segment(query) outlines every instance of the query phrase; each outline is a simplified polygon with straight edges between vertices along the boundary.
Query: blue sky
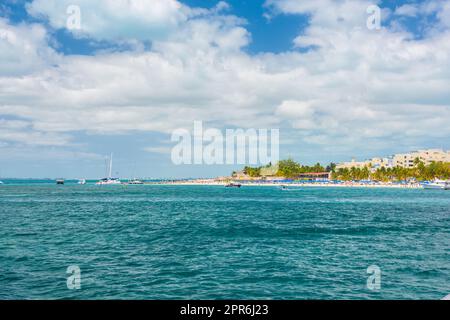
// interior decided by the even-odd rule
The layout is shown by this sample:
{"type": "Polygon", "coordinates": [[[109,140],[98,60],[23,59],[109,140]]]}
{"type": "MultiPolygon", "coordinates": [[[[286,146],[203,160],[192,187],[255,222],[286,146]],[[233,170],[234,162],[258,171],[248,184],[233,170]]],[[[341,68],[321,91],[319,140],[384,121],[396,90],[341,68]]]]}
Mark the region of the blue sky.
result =
{"type": "MultiPolygon", "coordinates": [[[[246,20],[246,28],[251,33],[252,41],[246,49],[249,53],[254,54],[261,52],[271,52],[278,53],[294,49],[293,46],[293,40],[304,28],[308,26],[308,14],[299,15],[295,14],[284,14],[280,12],[275,12],[268,7],[265,0],[232,0],[227,2],[230,6],[229,12],[246,20]],[[268,19],[266,15],[271,15],[272,19],[268,19]]],[[[54,37],[60,45],[54,49],[66,54],[93,54],[100,48],[107,48],[114,44],[108,43],[98,43],[93,46],[89,39],[73,37],[71,33],[64,29],[54,30],[54,37]]],[[[3,16],[7,16],[13,23],[28,22],[46,23],[41,19],[37,19],[29,15],[25,7],[27,3],[33,2],[31,0],[8,0],[3,5],[3,16]]],[[[221,0],[186,0],[181,2],[192,7],[212,8],[218,4],[221,0]]],[[[404,21],[409,30],[413,31],[417,36],[421,36],[423,26],[419,22],[417,18],[405,17],[404,21]]],[[[385,0],[380,2],[381,7],[393,10],[405,4],[409,4],[420,3],[421,1],[402,0],[396,1],[385,0]]],[[[433,22],[433,14],[427,18],[430,19],[429,23],[433,22]]]]}
{"type": "Polygon", "coordinates": [[[228,128],[280,128],[280,154],[308,164],[388,155],[420,148],[449,148],[450,86],[450,1],[377,1],[355,0],[332,1],[266,0],[241,1],[191,0],[74,1],[34,0],[5,0],[0,6],[0,176],[19,177],[35,177],[100,178],[104,173],[104,158],[112,151],[115,155],[115,172],[122,177],[196,177],[228,174],[241,166],[173,165],[170,156],[172,131],[178,128],[192,129],[193,121],[202,120],[206,126],[224,130],[228,128]],[[81,30],[66,29],[67,7],[72,4],[78,5],[81,11],[81,30]],[[366,25],[367,7],[376,3],[381,9],[381,29],[369,30],[366,25]]]}
{"type": "MultiPolygon", "coordinates": [[[[252,41],[246,49],[250,53],[255,54],[259,52],[273,52],[277,53],[292,49],[292,41],[301,30],[306,26],[308,21],[307,16],[289,15],[276,15],[270,21],[263,16],[268,12],[263,0],[243,1],[235,1],[227,1],[231,6],[229,12],[237,16],[244,18],[247,22],[246,27],[252,35],[252,41]]],[[[93,54],[100,48],[107,48],[115,44],[107,43],[97,43],[93,46],[90,39],[73,37],[71,33],[64,29],[54,31],[54,35],[60,46],[54,48],[65,54],[84,54],[88,55],[93,54]]],[[[46,22],[29,16],[25,8],[25,4],[33,1],[18,0],[16,1],[7,1],[3,7],[11,21],[15,23],[26,22],[37,22],[44,23],[46,22]]],[[[180,2],[193,7],[214,8],[220,1],[214,0],[189,0],[180,2]]]]}

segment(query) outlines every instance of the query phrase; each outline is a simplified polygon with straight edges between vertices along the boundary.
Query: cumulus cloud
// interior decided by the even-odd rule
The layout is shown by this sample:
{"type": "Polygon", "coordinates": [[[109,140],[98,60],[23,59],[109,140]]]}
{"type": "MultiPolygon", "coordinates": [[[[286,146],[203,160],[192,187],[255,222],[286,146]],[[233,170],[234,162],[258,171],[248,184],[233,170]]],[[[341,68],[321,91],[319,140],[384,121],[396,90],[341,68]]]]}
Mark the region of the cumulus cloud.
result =
{"type": "Polygon", "coordinates": [[[425,22],[424,28],[430,33],[437,32],[450,28],[450,1],[446,0],[428,0],[422,2],[405,4],[400,6],[395,9],[395,15],[411,18],[421,18],[425,21],[418,21],[419,24],[423,24],[425,22]],[[432,23],[427,19],[432,17],[436,19],[431,19],[432,23]]]}
{"type": "MultiPolygon", "coordinates": [[[[441,67],[448,64],[449,54],[449,33],[445,31],[431,34],[424,39],[414,40],[408,32],[392,30],[386,27],[376,31],[369,30],[365,27],[367,15],[366,9],[370,3],[366,1],[323,1],[307,2],[291,0],[269,0],[267,4],[280,12],[287,14],[310,14],[310,26],[295,39],[295,44],[300,47],[313,46],[313,49],[301,55],[301,66],[296,69],[305,71],[305,81],[299,80],[299,87],[314,83],[307,94],[301,95],[299,99],[285,100],[278,105],[276,114],[303,132],[306,141],[313,143],[333,144],[333,140],[343,142],[353,146],[364,143],[367,139],[395,137],[400,139],[415,136],[448,136],[450,130],[444,129],[439,133],[425,132],[425,128],[431,129],[433,125],[444,126],[445,119],[449,119],[449,108],[450,96],[444,88],[449,83],[450,69],[441,67]]],[[[445,11],[445,6],[443,2],[429,11],[442,15],[445,11]]]]}
{"type": "Polygon", "coordinates": [[[35,24],[31,25],[27,25],[23,24],[14,26],[8,23],[6,19],[0,17],[0,77],[15,76],[19,76],[37,71],[41,71],[57,60],[57,54],[48,45],[48,36],[45,28],[40,25],[35,24]]]}
{"type": "Polygon", "coordinates": [[[68,19],[73,13],[69,10],[70,6],[78,6],[80,15],[80,29],[68,29],[79,37],[89,37],[98,40],[127,40],[131,39],[146,40],[151,40],[163,37],[176,28],[180,24],[185,21],[190,13],[188,9],[179,2],[175,0],[100,0],[96,1],[84,0],[34,0],[26,6],[29,14],[35,17],[47,19],[52,27],[58,29],[66,28],[68,19]]]}
{"type": "MultiPolygon", "coordinates": [[[[366,28],[367,8],[369,1],[317,1],[269,0],[266,6],[280,13],[310,15],[309,25],[294,41],[298,47],[314,47],[303,51],[294,50],[278,54],[265,53],[250,55],[244,50],[252,40],[243,20],[225,13],[228,6],[222,4],[212,10],[193,9],[175,5],[159,17],[144,18],[146,27],[109,33],[105,26],[89,27],[84,35],[93,39],[114,39],[131,37],[153,40],[151,50],[102,53],[91,56],[61,56],[51,64],[52,54],[41,55],[46,30],[36,26],[13,26],[4,22],[4,28],[17,38],[36,27],[44,33],[27,43],[33,59],[23,54],[16,55],[33,65],[23,69],[20,77],[10,77],[7,72],[0,72],[0,115],[19,118],[27,123],[27,129],[20,129],[21,122],[8,124],[7,139],[0,137],[0,141],[27,141],[28,135],[16,135],[23,130],[49,144],[69,144],[71,132],[82,131],[94,134],[104,134],[151,131],[167,133],[178,127],[190,128],[194,120],[203,120],[212,126],[225,127],[281,128],[292,133],[294,142],[324,145],[344,145],[349,148],[366,147],[368,141],[382,148],[399,142],[449,136],[450,102],[450,33],[442,29],[421,39],[414,39],[407,31],[396,31],[386,26],[380,30],[373,31],[366,28]],[[176,26],[178,32],[169,32],[163,37],[152,37],[154,25],[176,26]]],[[[100,21],[109,21],[134,28],[133,16],[138,21],[141,13],[126,8],[112,18],[111,7],[95,7],[100,21]]],[[[64,27],[65,20],[58,20],[55,2],[35,0],[29,9],[34,15],[45,14],[54,28],[64,27]]],[[[7,44],[9,52],[21,52],[21,41],[7,44]]],[[[440,5],[434,12],[444,19],[446,6],[440,5]]],[[[0,64],[15,60],[10,53],[0,64]]],[[[153,152],[164,150],[149,146],[146,150],[153,152]]],[[[119,2],[124,5],[135,1],[119,2]]]]}

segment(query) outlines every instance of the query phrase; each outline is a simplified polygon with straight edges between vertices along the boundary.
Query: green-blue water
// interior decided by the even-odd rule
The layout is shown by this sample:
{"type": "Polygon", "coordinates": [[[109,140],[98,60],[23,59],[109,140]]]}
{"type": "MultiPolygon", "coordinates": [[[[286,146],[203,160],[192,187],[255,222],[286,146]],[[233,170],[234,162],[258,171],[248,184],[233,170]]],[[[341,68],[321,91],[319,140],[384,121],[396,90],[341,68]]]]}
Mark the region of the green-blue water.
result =
{"type": "Polygon", "coordinates": [[[244,187],[240,189],[211,186],[114,186],[74,185],[57,186],[52,183],[20,183],[0,185],[0,299],[227,299],[440,299],[450,293],[450,192],[417,190],[328,188],[304,188],[292,192],[270,187],[244,187]],[[68,290],[66,269],[72,264],[81,268],[81,290],[68,290]],[[381,289],[373,292],[367,288],[367,268],[376,264],[381,270],[381,289]]]}

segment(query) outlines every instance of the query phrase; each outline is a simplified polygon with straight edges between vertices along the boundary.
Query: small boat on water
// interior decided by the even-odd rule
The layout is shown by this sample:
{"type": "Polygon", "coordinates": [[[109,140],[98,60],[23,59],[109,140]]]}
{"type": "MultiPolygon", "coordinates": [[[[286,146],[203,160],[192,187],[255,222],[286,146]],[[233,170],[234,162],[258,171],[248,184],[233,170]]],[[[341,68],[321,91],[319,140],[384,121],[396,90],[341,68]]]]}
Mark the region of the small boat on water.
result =
{"type": "Polygon", "coordinates": [[[301,190],[301,187],[297,186],[287,185],[281,185],[276,188],[280,189],[282,191],[297,191],[301,190]]]}
{"type": "Polygon", "coordinates": [[[129,181],[128,180],[128,184],[133,185],[142,185],[145,183],[141,180],[137,179],[133,179],[129,181]]]}
{"type": "Polygon", "coordinates": [[[421,184],[424,189],[429,189],[446,190],[450,190],[450,182],[448,181],[436,179],[433,181],[429,182],[425,182],[421,184]]]}
{"type": "Polygon", "coordinates": [[[57,185],[64,185],[65,181],[64,179],[57,179],[56,182],[57,185]]]}
{"type": "Polygon", "coordinates": [[[225,185],[225,187],[229,187],[233,188],[232,187],[236,188],[240,188],[242,185],[238,183],[227,183],[229,184],[225,185]]]}
{"type": "Polygon", "coordinates": [[[95,184],[98,185],[118,185],[122,184],[119,178],[116,178],[112,177],[112,170],[113,158],[113,154],[111,154],[109,165],[109,174],[107,178],[104,178],[100,180],[95,184]]]}
{"type": "Polygon", "coordinates": [[[81,185],[85,185],[86,183],[86,179],[79,179],[78,184],[81,185]]]}

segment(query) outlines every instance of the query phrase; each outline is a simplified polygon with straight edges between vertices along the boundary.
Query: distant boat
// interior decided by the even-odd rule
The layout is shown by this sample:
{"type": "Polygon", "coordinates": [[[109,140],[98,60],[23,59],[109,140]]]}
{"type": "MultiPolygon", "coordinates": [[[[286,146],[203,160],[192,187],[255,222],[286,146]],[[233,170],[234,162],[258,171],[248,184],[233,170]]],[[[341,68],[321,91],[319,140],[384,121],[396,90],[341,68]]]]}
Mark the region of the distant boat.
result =
{"type": "Polygon", "coordinates": [[[229,187],[240,188],[242,185],[238,183],[227,183],[229,184],[225,185],[225,187],[229,187]]]}
{"type": "MultiPolygon", "coordinates": [[[[143,180],[136,178],[136,176],[134,173],[132,174],[133,178],[128,180],[129,181],[125,184],[134,185],[142,185],[144,184],[143,180]]],[[[133,168],[135,168],[135,163],[133,163],[133,168]]]]}
{"type": "Polygon", "coordinates": [[[442,180],[435,179],[434,181],[422,183],[421,185],[422,185],[424,189],[431,189],[446,190],[450,190],[450,182],[442,180]]]}
{"type": "Polygon", "coordinates": [[[85,185],[86,184],[86,180],[84,179],[79,179],[78,184],[81,185],[85,185]]]}
{"type": "Polygon", "coordinates": [[[57,179],[56,182],[57,185],[64,185],[65,181],[64,179],[57,179]]]}
{"type": "Polygon", "coordinates": [[[128,184],[133,185],[142,185],[145,183],[141,180],[137,179],[133,179],[129,181],[128,180],[128,184]]]}
{"type": "Polygon", "coordinates": [[[99,185],[117,185],[121,184],[121,182],[119,178],[114,178],[113,179],[112,174],[113,154],[111,154],[109,165],[109,174],[107,178],[104,178],[100,180],[95,184],[99,185]]]}
{"type": "Polygon", "coordinates": [[[285,185],[278,186],[279,189],[283,191],[297,191],[302,190],[299,187],[286,185],[285,185]]]}

